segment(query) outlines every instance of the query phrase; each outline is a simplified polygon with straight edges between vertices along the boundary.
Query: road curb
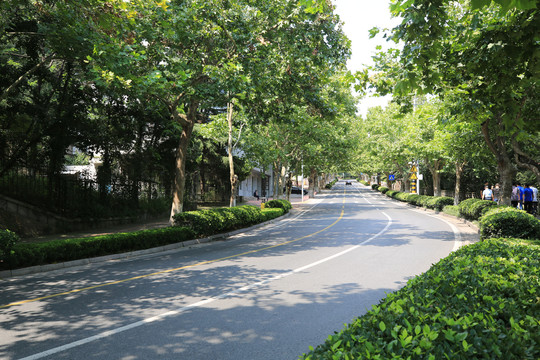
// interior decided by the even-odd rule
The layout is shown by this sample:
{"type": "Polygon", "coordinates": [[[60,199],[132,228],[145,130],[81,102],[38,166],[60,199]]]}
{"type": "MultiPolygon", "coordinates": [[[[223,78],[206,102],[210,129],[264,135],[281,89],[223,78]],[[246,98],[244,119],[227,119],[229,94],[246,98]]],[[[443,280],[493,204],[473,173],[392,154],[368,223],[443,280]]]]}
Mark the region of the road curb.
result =
{"type": "Polygon", "coordinates": [[[291,216],[291,212],[274,219],[248,227],[224,233],[216,234],[207,237],[189,240],[177,243],[141,250],[133,251],[90,258],[50,264],[41,265],[11,270],[6,270],[0,271],[0,280],[15,277],[42,273],[84,266],[92,264],[97,264],[115,260],[130,259],[149,255],[153,255],[161,253],[173,252],[184,248],[188,248],[202,244],[218,241],[225,240],[230,237],[236,235],[256,229],[286,219],[291,216]]]}

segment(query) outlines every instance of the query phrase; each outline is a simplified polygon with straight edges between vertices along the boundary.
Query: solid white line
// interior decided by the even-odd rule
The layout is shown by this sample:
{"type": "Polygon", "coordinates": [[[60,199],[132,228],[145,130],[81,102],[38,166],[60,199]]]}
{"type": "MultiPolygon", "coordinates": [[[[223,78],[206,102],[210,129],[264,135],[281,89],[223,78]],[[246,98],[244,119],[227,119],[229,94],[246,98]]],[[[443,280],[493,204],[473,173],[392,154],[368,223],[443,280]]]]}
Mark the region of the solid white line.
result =
{"type": "Polygon", "coordinates": [[[232,296],[289,276],[316,266],[339,257],[357,249],[375,239],[387,231],[392,223],[392,218],[384,212],[382,212],[388,220],[386,226],[380,231],[361,243],[343,251],[317,261],[279,275],[248,285],[244,286],[232,291],[185,306],[162,314],[141,320],[115,329],[106,331],[93,336],[89,337],[42,352],[20,359],[21,360],[37,360],[52,355],[108,337],[163,319],[167,317],[174,316],[190,309],[200,307],[218,300],[232,296]]]}

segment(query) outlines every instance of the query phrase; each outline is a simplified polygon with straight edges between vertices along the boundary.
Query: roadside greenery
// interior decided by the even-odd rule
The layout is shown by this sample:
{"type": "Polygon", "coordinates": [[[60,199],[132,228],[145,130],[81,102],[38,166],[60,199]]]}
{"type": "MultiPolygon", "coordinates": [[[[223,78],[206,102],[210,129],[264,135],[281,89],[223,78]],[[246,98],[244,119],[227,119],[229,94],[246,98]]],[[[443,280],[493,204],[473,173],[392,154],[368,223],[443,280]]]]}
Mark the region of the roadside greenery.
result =
{"type": "Polygon", "coordinates": [[[91,237],[56,240],[44,242],[20,243],[16,234],[8,230],[0,230],[0,270],[4,270],[69,261],[151,248],[186,241],[205,235],[211,235],[253,225],[279,217],[291,209],[291,204],[284,200],[274,200],[268,208],[262,209],[249,205],[237,207],[184,212],[175,216],[176,226],[159,229],[147,230],[128,233],[120,233],[91,237]]]}
{"type": "Polygon", "coordinates": [[[460,249],[438,263],[425,273],[410,280],[404,288],[390,294],[366,314],[356,319],[339,332],[329,336],[326,342],[300,357],[305,360],[326,359],[469,359],[473,358],[536,359],[540,358],[540,309],[538,302],[540,291],[538,280],[540,273],[540,246],[539,242],[525,243],[518,239],[490,239],[460,249]]]}
{"type": "Polygon", "coordinates": [[[427,272],[411,279],[404,288],[389,294],[369,311],[349,324],[341,331],[329,336],[325,342],[301,356],[303,360],[330,359],[460,359],[483,358],[520,359],[536,359],[540,357],[540,288],[538,280],[540,273],[540,221],[524,211],[477,199],[469,199],[456,206],[452,205],[453,198],[423,196],[384,189],[387,196],[419,206],[436,208],[454,216],[463,216],[471,220],[480,220],[481,237],[483,241],[461,248],[431,267],[427,272]]]}

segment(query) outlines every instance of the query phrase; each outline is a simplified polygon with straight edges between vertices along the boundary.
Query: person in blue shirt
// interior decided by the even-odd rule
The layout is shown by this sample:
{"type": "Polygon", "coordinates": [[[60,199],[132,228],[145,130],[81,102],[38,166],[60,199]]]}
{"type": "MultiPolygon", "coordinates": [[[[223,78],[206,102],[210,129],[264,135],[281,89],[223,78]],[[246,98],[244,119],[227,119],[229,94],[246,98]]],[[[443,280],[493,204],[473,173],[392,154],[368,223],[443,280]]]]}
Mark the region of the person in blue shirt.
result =
{"type": "Polygon", "coordinates": [[[524,209],[523,194],[524,196],[524,188],[521,183],[516,184],[518,185],[519,196],[518,201],[518,208],[522,210],[524,209]]]}
{"type": "Polygon", "coordinates": [[[523,199],[524,209],[527,213],[532,214],[533,212],[533,191],[530,187],[530,184],[526,184],[524,189],[523,192],[523,199]]]}

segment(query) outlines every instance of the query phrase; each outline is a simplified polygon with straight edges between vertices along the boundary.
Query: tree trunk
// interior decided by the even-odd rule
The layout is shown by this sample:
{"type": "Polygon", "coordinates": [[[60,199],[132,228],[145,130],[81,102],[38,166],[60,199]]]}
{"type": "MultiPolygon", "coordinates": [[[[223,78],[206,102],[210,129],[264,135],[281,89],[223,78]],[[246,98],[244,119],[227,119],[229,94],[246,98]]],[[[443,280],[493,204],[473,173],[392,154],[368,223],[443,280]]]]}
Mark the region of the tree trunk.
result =
{"type": "Polygon", "coordinates": [[[433,186],[433,190],[434,196],[441,196],[440,179],[440,168],[443,162],[443,161],[439,159],[435,160],[431,164],[426,158],[426,164],[432,175],[433,181],[432,180],[433,186]]]}
{"type": "MultiPolygon", "coordinates": [[[[314,198],[315,196],[315,182],[317,173],[314,167],[311,167],[310,170],[309,181],[308,194],[310,198],[314,198]]],[[[301,194],[302,196],[304,195],[302,194],[301,194]]]]}
{"type": "Polygon", "coordinates": [[[458,205],[460,201],[461,197],[461,178],[463,173],[464,165],[465,167],[465,162],[460,161],[456,161],[455,164],[455,168],[456,178],[454,194],[454,205],[458,205]]]}
{"type": "Polygon", "coordinates": [[[176,160],[174,185],[173,194],[173,200],[169,222],[172,226],[174,222],[173,215],[183,212],[183,207],[185,179],[185,167],[187,159],[187,151],[193,129],[194,123],[190,121],[183,125],[183,127],[176,153],[176,160]]]}
{"type": "MultiPolygon", "coordinates": [[[[490,150],[497,160],[497,165],[500,178],[501,189],[500,192],[500,204],[505,205],[511,205],[512,181],[517,171],[515,166],[511,161],[511,159],[506,149],[506,138],[501,135],[495,135],[492,140],[489,127],[491,119],[487,119],[482,125],[482,132],[487,145],[490,150]]],[[[499,128],[503,128],[503,122],[501,117],[498,117],[499,128]]]]}
{"type": "Polygon", "coordinates": [[[236,190],[238,182],[238,178],[236,174],[234,169],[233,146],[233,140],[232,136],[233,130],[233,104],[229,102],[227,105],[227,110],[228,132],[228,153],[230,174],[230,178],[231,190],[229,206],[232,207],[236,206],[236,190]]]}

